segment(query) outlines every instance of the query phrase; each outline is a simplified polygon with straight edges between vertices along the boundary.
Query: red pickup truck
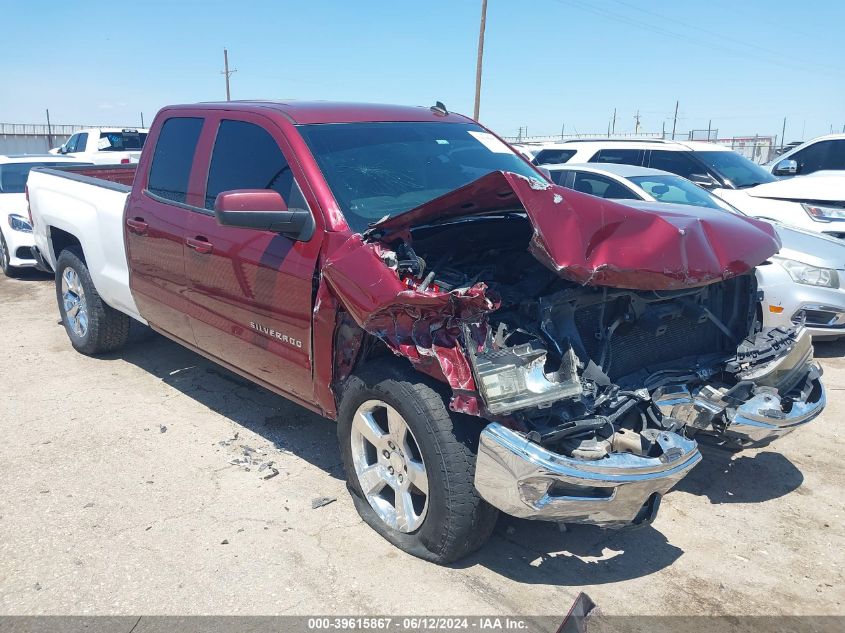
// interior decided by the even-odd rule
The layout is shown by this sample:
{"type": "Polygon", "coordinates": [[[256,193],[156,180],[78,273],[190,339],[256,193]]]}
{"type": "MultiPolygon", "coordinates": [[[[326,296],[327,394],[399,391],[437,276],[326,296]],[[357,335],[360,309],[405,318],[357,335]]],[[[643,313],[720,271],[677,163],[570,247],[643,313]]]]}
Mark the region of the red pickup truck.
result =
{"type": "Polygon", "coordinates": [[[757,316],[758,293],[753,269],[779,250],[779,243],[770,225],[708,208],[666,213],[625,206],[552,185],[544,175],[483,126],[438,105],[432,108],[320,103],[230,102],[166,107],[156,116],[130,188],[126,168],[35,169],[27,185],[37,253],[43,267],[55,270],[58,305],[72,346],[86,354],[115,350],[125,342],[131,318],[338,423],[338,435],[352,499],[365,522],[403,550],[435,562],[450,562],[478,548],[491,533],[498,510],[521,517],[610,527],[652,521],[662,496],[701,459],[694,435],[737,446],[761,445],[815,418],[824,408],[824,393],[808,336],[801,328],[764,330],[757,316]]]}

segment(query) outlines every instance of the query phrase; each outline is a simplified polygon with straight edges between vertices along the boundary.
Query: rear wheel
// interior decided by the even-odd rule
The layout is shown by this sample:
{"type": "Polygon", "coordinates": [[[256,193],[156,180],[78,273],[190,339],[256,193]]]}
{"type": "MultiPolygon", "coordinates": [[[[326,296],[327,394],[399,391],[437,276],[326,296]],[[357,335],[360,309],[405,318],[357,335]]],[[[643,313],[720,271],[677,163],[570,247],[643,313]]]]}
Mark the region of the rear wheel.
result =
{"type": "Polygon", "coordinates": [[[347,380],[340,406],[338,433],[348,485],[357,509],[363,520],[390,542],[412,555],[441,564],[454,561],[478,549],[489,537],[495,525],[497,510],[481,499],[473,484],[478,440],[483,423],[480,419],[450,413],[440,386],[401,362],[391,359],[384,363],[366,365],[347,380]]]}
{"type": "Polygon", "coordinates": [[[70,248],[62,251],[57,261],[56,280],[57,299],[63,324],[74,348],[85,355],[95,355],[115,350],[125,344],[129,334],[130,318],[104,303],[97,292],[80,251],[70,248]]]}

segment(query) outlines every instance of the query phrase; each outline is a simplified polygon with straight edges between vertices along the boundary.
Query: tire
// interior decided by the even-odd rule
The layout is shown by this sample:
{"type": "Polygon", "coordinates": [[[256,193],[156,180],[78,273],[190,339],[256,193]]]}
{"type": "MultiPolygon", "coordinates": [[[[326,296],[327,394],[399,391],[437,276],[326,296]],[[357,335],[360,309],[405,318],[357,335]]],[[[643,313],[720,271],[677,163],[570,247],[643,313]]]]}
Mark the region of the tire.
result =
{"type": "Polygon", "coordinates": [[[56,269],[56,295],[62,322],[74,348],[81,353],[92,356],[116,350],[125,344],[129,335],[130,317],[112,308],[103,302],[96,290],[80,249],[72,247],[62,251],[58,258],[56,269]]]}
{"type": "Polygon", "coordinates": [[[10,255],[8,249],[2,230],[0,230],[0,268],[6,277],[14,278],[18,276],[18,268],[10,265],[10,255]]]}
{"type": "Polygon", "coordinates": [[[478,549],[487,541],[495,526],[498,511],[483,500],[473,486],[479,434],[484,424],[480,419],[449,412],[443,387],[398,359],[381,360],[363,366],[347,379],[339,407],[338,438],[349,491],[362,519],[388,541],[411,555],[440,564],[450,563],[478,549]],[[408,429],[405,443],[393,432],[396,413],[408,429]],[[403,467],[409,494],[401,493],[403,467]],[[366,419],[379,425],[368,439],[363,436],[373,430],[366,419]],[[420,472],[424,472],[426,485],[418,487],[420,472]],[[413,500],[413,510],[409,515],[407,499],[413,500]],[[427,492],[423,503],[421,499],[423,486],[427,492]],[[399,496],[406,500],[400,511],[399,496]],[[370,496],[364,493],[363,487],[370,489],[370,496]],[[381,473],[381,483],[373,472],[381,473]],[[385,436],[377,436],[379,428],[385,436]]]}

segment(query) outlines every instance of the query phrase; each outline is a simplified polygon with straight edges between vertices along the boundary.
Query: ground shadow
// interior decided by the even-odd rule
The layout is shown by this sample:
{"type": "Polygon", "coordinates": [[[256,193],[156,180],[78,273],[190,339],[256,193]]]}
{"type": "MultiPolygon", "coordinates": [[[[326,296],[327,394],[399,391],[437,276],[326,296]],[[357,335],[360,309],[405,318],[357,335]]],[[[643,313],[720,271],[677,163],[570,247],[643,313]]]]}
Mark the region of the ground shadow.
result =
{"type": "MultiPolygon", "coordinates": [[[[119,352],[101,358],[112,360],[122,360],[135,365],[208,408],[268,440],[275,448],[293,453],[338,479],[344,479],[336,437],[336,427],[332,422],[282,397],[243,378],[141,325],[133,322],[129,344],[119,352]]],[[[236,446],[239,442],[231,438],[209,438],[236,446]]]]}
{"type": "Polygon", "coordinates": [[[607,584],[646,576],[670,566],[684,553],[682,549],[669,543],[662,533],[650,526],[632,529],[613,530],[584,525],[572,525],[562,532],[556,524],[519,519],[501,514],[490,544],[478,552],[454,564],[455,569],[481,565],[505,577],[522,583],[579,586],[607,584]]]}
{"type": "Polygon", "coordinates": [[[780,453],[767,451],[748,455],[699,444],[703,457],[702,461],[676,485],[674,489],[696,495],[708,497],[712,504],[762,502],[781,497],[798,488],[804,482],[803,474],[791,461],[780,453]]]}
{"type": "Polygon", "coordinates": [[[814,342],[814,356],[818,358],[840,358],[845,357],[845,338],[841,338],[835,341],[818,341],[814,342]]]}
{"type": "Polygon", "coordinates": [[[22,281],[44,281],[53,279],[54,275],[51,273],[46,273],[35,268],[27,267],[25,268],[19,268],[15,270],[14,279],[22,281]]]}

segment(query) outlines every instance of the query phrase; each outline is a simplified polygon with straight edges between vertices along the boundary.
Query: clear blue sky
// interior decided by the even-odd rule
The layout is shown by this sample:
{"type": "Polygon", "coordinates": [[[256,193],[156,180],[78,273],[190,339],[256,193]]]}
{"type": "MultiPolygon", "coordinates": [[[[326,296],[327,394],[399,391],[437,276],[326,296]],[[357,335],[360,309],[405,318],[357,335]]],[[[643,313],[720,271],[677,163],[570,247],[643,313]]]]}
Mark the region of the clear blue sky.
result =
{"type": "MultiPolygon", "coordinates": [[[[378,1],[281,0],[119,1],[2,0],[0,121],[41,122],[48,107],[54,122],[139,124],[142,111],[148,123],[164,104],[224,99],[222,48],[229,48],[233,98],[294,98],[387,102],[428,105],[439,99],[454,111],[472,114],[480,0],[378,1]]],[[[618,131],[633,131],[636,110],[641,112],[643,131],[659,131],[665,119],[669,130],[676,98],[681,100],[679,130],[707,127],[709,118],[721,134],[780,134],[783,117],[787,116],[787,141],[818,135],[845,126],[845,54],[842,47],[845,0],[674,0],[489,0],[481,121],[505,136],[525,125],[531,135],[565,132],[603,133],[616,106],[618,131]]]]}

